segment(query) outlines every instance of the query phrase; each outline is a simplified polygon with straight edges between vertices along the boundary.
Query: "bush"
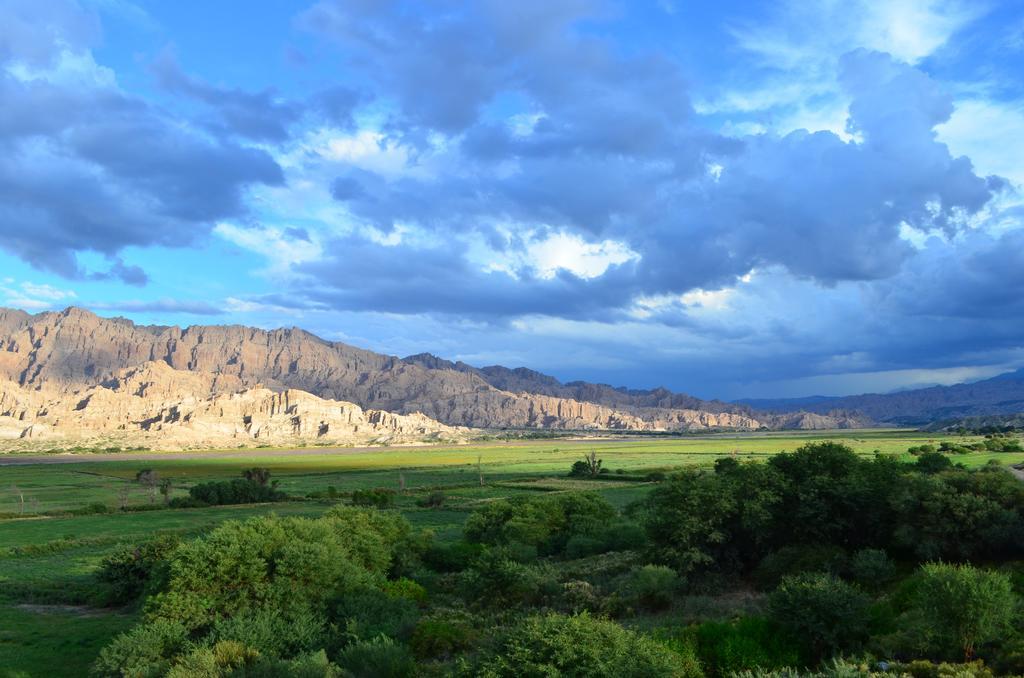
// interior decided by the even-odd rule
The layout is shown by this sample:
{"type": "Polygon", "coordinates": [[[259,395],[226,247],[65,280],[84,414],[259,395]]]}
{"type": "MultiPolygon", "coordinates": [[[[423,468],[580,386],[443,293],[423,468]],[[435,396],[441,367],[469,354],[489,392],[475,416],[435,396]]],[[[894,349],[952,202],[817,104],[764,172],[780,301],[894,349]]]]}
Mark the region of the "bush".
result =
{"type": "Polygon", "coordinates": [[[620,582],[619,592],[623,599],[633,602],[638,606],[645,609],[654,611],[666,609],[672,604],[673,598],[679,587],[680,581],[675,571],[667,567],[655,565],[645,565],[624,576],[620,582]]]}
{"type": "MultiPolygon", "coordinates": [[[[159,567],[165,565],[167,558],[182,541],[175,535],[160,535],[137,545],[121,545],[102,560],[97,575],[98,579],[109,586],[109,603],[120,605],[139,599],[147,588],[155,588],[158,584],[149,585],[159,567]]],[[[166,576],[165,569],[160,576],[166,576]]]]}
{"type": "Polygon", "coordinates": [[[92,669],[93,675],[114,678],[125,676],[152,676],[161,675],[170,669],[171,664],[167,657],[174,655],[185,646],[188,636],[186,628],[182,625],[172,621],[157,620],[150,623],[137,626],[118,636],[101,651],[92,669]]]}
{"type": "Polygon", "coordinates": [[[72,511],[73,515],[99,515],[111,513],[110,507],[101,502],[92,502],[87,505],[72,511]]]}
{"type": "Polygon", "coordinates": [[[446,500],[446,495],[442,492],[436,491],[416,501],[417,506],[424,508],[439,508],[443,506],[446,500]]]}
{"type": "Polygon", "coordinates": [[[419,609],[415,602],[402,598],[391,597],[379,590],[367,589],[339,597],[330,612],[330,619],[342,632],[342,637],[338,639],[338,644],[344,645],[353,642],[373,639],[382,636],[403,640],[407,639],[419,618],[419,609]]]}
{"type": "Polygon", "coordinates": [[[922,452],[918,458],[915,465],[916,469],[924,473],[938,473],[953,468],[953,463],[946,455],[931,450],[930,452],[922,452]]]}
{"type": "Polygon", "coordinates": [[[217,621],[211,631],[210,640],[214,642],[233,641],[257,651],[261,656],[288,657],[310,652],[323,647],[325,617],[306,611],[296,611],[286,615],[275,609],[257,608],[232,617],[217,621]]]}
{"type": "Polygon", "coordinates": [[[1001,638],[1010,630],[1019,602],[1006,575],[966,565],[933,563],[922,566],[916,582],[912,604],[912,617],[915,632],[922,645],[939,657],[952,657],[949,649],[958,648],[962,658],[969,661],[981,645],[1001,638]]]}
{"type": "Polygon", "coordinates": [[[854,554],[850,563],[850,573],[852,578],[862,585],[872,588],[876,588],[883,585],[892,579],[895,573],[895,565],[884,550],[878,549],[862,549],[854,554]]]}
{"type": "Polygon", "coordinates": [[[769,595],[768,608],[770,619],[797,637],[804,639],[808,644],[813,658],[818,661],[844,651],[854,651],[860,648],[867,637],[869,620],[868,607],[871,600],[858,589],[832,575],[815,573],[785,577],[778,588],[769,595]]]}
{"type": "Polygon", "coordinates": [[[706,622],[688,629],[687,635],[692,641],[702,666],[708,676],[729,676],[736,672],[750,670],[774,670],[789,666],[800,666],[802,661],[799,641],[767,620],[757,617],[745,617],[735,622],[706,622]]]}
{"type": "Polygon", "coordinates": [[[529,497],[491,501],[475,511],[467,518],[464,528],[466,539],[471,542],[493,545],[523,544],[535,546],[542,555],[563,553],[569,540],[578,535],[597,537],[617,516],[616,509],[598,494],[586,492],[574,492],[539,498],[529,497]]]}
{"type": "Polygon", "coordinates": [[[261,503],[283,501],[287,499],[287,495],[271,487],[256,481],[242,478],[225,481],[216,481],[199,484],[189,489],[189,495],[192,500],[203,505],[229,505],[253,503],[261,503]]]}
{"type": "Polygon", "coordinates": [[[771,553],[762,560],[754,574],[759,585],[764,589],[776,588],[785,576],[808,572],[821,572],[838,575],[847,568],[847,555],[840,547],[829,545],[797,545],[784,547],[771,553]]]}
{"type": "Polygon", "coordinates": [[[359,641],[341,651],[335,660],[339,666],[358,678],[404,678],[414,675],[416,665],[410,651],[390,638],[382,636],[369,640],[359,641]]]}
{"type": "Polygon", "coordinates": [[[611,678],[687,677],[701,675],[697,666],[683,662],[681,657],[656,641],[627,630],[613,622],[594,618],[585,613],[573,616],[551,613],[529,617],[517,623],[502,641],[496,654],[483,662],[476,675],[489,678],[529,676],[550,676],[611,678]]]}
{"type": "Polygon", "coordinates": [[[423,563],[434,571],[443,573],[464,571],[482,554],[485,548],[482,544],[477,544],[462,541],[449,544],[441,543],[432,544],[423,555],[423,563]]]}
{"type": "Polygon", "coordinates": [[[484,552],[462,576],[463,592],[469,602],[476,602],[485,606],[504,607],[538,604],[547,598],[554,597],[558,593],[559,585],[546,569],[540,566],[522,564],[512,559],[504,549],[491,549],[484,552]]]}
{"type": "Polygon", "coordinates": [[[472,624],[465,617],[453,615],[437,615],[421,620],[414,629],[410,643],[413,652],[419,659],[448,659],[463,651],[470,649],[476,641],[478,634],[472,624]]]}
{"type": "Polygon", "coordinates": [[[395,494],[394,490],[383,488],[374,488],[376,489],[356,490],[352,493],[351,501],[354,506],[374,507],[381,509],[389,508],[394,505],[395,498],[395,494]]]}
{"type": "Polygon", "coordinates": [[[427,592],[425,588],[415,581],[404,577],[398,579],[385,582],[382,588],[383,592],[390,598],[409,600],[417,604],[422,605],[426,602],[427,596],[427,592]]]}

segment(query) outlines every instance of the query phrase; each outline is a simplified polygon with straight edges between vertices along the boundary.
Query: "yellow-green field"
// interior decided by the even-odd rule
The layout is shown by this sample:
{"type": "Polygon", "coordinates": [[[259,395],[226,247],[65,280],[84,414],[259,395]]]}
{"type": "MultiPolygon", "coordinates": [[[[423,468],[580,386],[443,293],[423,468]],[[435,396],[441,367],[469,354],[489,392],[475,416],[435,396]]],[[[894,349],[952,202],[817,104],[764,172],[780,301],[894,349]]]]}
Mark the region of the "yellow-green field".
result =
{"type": "MultiPolygon", "coordinates": [[[[197,535],[224,521],[262,514],[319,515],[334,502],[306,497],[333,488],[341,495],[363,488],[406,486],[396,505],[415,526],[432,529],[439,539],[456,538],[468,513],[479,504],[500,496],[586,489],[598,492],[619,507],[642,498],[654,485],[643,480],[645,473],[712,464],[717,457],[734,455],[742,459],[761,459],[818,440],[840,440],[861,454],[905,454],[908,447],[944,441],[972,441],[976,438],[891,430],[531,441],[438,447],[320,450],[263,450],[177,454],[156,452],[134,459],[98,454],[50,457],[40,464],[25,456],[0,457],[0,537],[0,678],[85,674],[98,649],[134,621],[136,612],[90,609],[91,576],[104,556],[120,542],[134,542],[161,531],[197,535]],[[163,510],[162,499],[134,481],[137,472],[148,468],[173,481],[175,496],[184,495],[195,482],[232,477],[253,466],[267,466],[282,489],[297,500],[275,504],[163,510]],[[567,478],[571,464],[593,449],[611,472],[602,481],[567,478]],[[415,500],[438,488],[448,497],[443,509],[419,508],[415,500]],[[71,515],[89,504],[101,504],[112,512],[96,515],[71,515]],[[118,512],[121,505],[159,510],[118,512]]],[[[952,461],[978,467],[993,459],[1005,464],[1024,462],[1024,453],[977,453],[955,456],[952,461]]]]}

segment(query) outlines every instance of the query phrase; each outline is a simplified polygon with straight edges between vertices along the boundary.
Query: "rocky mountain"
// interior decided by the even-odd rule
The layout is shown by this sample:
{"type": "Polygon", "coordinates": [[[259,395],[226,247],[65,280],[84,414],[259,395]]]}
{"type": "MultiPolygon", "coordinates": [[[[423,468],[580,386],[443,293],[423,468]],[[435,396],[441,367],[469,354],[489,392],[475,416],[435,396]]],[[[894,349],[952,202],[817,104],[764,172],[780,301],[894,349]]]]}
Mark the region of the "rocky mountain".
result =
{"type": "Polygon", "coordinates": [[[756,400],[742,401],[747,405],[781,413],[799,410],[822,413],[839,410],[856,411],[875,421],[895,424],[918,425],[937,421],[991,415],[1010,415],[1024,412],[1024,370],[1018,370],[985,380],[948,386],[936,386],[884,394],[868,394],[844,397],[785,400],[756,400]]]}
{"type": "Polygon", "coordinates": [[[865,419],[844,414],[808,413],[761,414],[747,407],[702,400],[662,390],[633,391],[586,383],[562,384],[555,379],[529,370],[494,367],[479,369],[425,355],[401,359],[322,339],[297,328],[266,331],[242,326],[141,326],[124,319],[104,319],[77,307],[31,316],[20,311],[0,310],[0,376],[24,390],[71,395],[118,380],[125,370],[156,362],[170,367],[177,381],[192,372],[204,380],[185,389],[198,399],[235,394],[240,390],[262,388],[272,392],[300,390],[322,399],[353,403],[361,407],[409,415],[417,413],[450,426],[516,428],[679,430],[852,427],[867,424],[865,419]]]}
{"type": "Polygon", "coordinates": [[[0,383],[0,439],[30,443],[42,441],[51,447],[102,441],[103,446],[175,448],[206,448],[255,444],[420,442],[441,439],[456,439],[464,430],[443,425],[420,414],[401,415],[375,410],[364,410],[353,403],[324,400],[306,392],[292,389],[276,392],[262,387],[246,388],[213,396],[217,379],[208,374],[175,370],[165,363],[151,361],[121,371],[97,385],[76,392],[25,388],[9,381],[0,383]]]}

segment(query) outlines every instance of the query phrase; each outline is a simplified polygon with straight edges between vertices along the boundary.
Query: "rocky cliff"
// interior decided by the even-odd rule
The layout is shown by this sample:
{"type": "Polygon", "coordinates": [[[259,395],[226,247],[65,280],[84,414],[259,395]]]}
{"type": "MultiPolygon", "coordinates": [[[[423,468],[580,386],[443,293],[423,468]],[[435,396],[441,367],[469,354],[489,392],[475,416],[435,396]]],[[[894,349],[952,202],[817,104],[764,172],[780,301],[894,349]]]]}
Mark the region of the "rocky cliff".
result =
{"type": "Polygon", "coordinates": [[[209,395],[220,380],[208,374],[178,371],[162,362],[149,362],[121,371],[98,385],[77,391],[25,388],[9,381],[0,383],[0,437],[9,441],[45,441],[48,446],[77,445],[85,441],[104,441],[104,445],[174,448],[203,448],[252,444],[423,442],[427,440],[456,439],[464,430],[445,426],[421,414],[402,415],[376,410],[366,410],[353,403],[322,399],[300,390],[273,391],[263,387],[247,388],[229,393],[209,395]]]}
{"type": "MultiPolygon", "coordinates": [[[[76,307],[59,312],[28,315],[18,311],[0,311],[0,376],[26,391],[39,390],[60,394],[82,393],[98,385],[111,389],[112,380],[124,379],[124,370],[160,363],[172,368],[174,385],[166,387],[202,399],[263,387],[274,393],[297,389],[324,399],[355,403],[361,407],[402,414],[419,413],[448,425],[490,428],[620,429],[632,430],[684,430],[781,428],[791,426],[825,428],[861,426],[865,421],[848,415],[807,418],[791,415],[763,415],[745,407],[705,401],[663,390],[633,391],[586,383],[562,384],[555,379],[529,370],[510,370],[498,367],[478,369],[428,356],[416,356],[403,360],[339,343],[328,342],[298,328],[268,331],[240,326],[200,326],[187,328],[137,325],[122,319],[105,319],[76,307]]],[[[159,399],[162,386],[151,385],[152,397],[159,399]]]]}

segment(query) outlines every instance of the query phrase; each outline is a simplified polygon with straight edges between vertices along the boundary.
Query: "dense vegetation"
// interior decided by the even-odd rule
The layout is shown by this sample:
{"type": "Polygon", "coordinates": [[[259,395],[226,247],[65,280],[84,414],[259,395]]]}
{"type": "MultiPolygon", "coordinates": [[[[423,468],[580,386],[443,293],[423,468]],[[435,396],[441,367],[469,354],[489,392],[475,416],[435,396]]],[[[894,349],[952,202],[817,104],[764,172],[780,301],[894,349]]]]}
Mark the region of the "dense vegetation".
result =
{"type": "MultiPolygon", "coordinates": [[[[105,647],[93,669],[97,676],[616,676],[719,676],[756,670],[757,675],[795,670],[831,674],[985,675],[1024,672],[1024,643],[1019,596],[1024,573],[1016,564],[1024,549],[1024,484],[996,465],[969,471],[935,450],[918,450],[916,462],[906,464],[885,456],[861,458],[841,444],[817,442],[759,464],[721,457],[712,469],[681,471],[659,482],[645,499],[620,511],[593,491],[491,499],[467,516],[460,540],[441,540],[410,525],[392,506],[395,492],[368,490],[352,494],[352,506],[337,505],[318,518],[265,517],[229,522],[190,542],[161,537],[117,550],[105,560],[97,578],[109,602],[139,606],[143,621],[105,647]]],[[[435,491],[418,502],[426,510],[441,510],[446,496],[435,491]]],[[[602,475],[592,457],[573,469],[573,475],[602,475]]]]}
{"type": "MultiPolygon", "coordinates": [[[[95,675],[254,676],[482,676],[977,675],[1024,673],[1019,597],[1024,583],[1021,484],[1004,466],[1022,459],[1010,436],[964,437],[904,434],[902,447],[869,432],[845,437],[860,454],[835,443],[804,445],[790,453],[747,455],[740,446],[798,447],[771,438],[705,443],[713,452],[682,471],[676,462],[641,463],[607,445],[541,455],[519,451],[503,477],[471,452],[444,457],[462,462],[445,470],[411,466],[437,453],[395,451],[391,467],[343,474],[323,472],[325,460],[265,460],[266,468],[249,469],[242,459],[178,463],[162,461],[73,468],[105,474],[10,469],[18,485],[14,517],[0,528],[0,675],[85,675],[91,663],[95,675]],[[45,509],[66,505],[72,512],[42,520],[20,518],[22,507],[36,512],[35,495],[45,509]],[[58,479],[96,489],[70,497],[58,479]],[[120,495],[131,486],[136,501],[120,495]]],[[[367,464],[364,456],[337,455],[327,462],[367,464]]]]}

